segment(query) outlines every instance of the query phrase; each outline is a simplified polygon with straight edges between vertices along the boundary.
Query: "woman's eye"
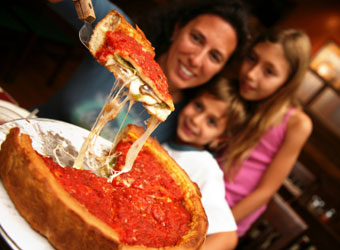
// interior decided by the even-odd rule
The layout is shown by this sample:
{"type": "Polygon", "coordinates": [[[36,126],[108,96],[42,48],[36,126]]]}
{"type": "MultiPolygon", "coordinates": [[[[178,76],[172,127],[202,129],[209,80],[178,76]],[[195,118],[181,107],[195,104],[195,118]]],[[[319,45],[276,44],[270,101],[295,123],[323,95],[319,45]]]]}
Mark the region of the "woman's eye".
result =
{"type": "Polygon", "coordinates": [[[200,43],[200,39],[199,35],[198,35],[194,33],[192,33],[191,36],[192,40],[196,43],[200,43]]]}
{"type": "Polygon", "coordinates": [[[221,60],[220,56],[216,53],[211,53],[210,56],[215,63],[216,61],[218,64],[221,60]]]}

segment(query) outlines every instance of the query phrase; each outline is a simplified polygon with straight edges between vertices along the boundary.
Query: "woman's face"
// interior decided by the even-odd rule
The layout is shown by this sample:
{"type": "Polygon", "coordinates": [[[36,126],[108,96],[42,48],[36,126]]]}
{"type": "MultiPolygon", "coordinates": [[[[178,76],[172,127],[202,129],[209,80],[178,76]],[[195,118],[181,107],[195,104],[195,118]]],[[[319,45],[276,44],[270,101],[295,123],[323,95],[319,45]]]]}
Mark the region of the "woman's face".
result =
{"type": "Polygon", "coordinates": [[[240,93],[243,98],[250,101],[255,101],[263,99],[270,96],[277,90],[287,81],[290,71],[289,64],[284,55],[283,47],[277,43],[265,42],[257,43],[243,62],[240,71],[240,93]]]}
{"type": "Polygon", "coordinates": [[[215,15],[206,14],[197,17],[183,27],[177,27],[174,32],[172,38],[173,42],[168,51],[160,60],[160,64],[168,79],[170,92],[197,86],[205,83],[221,70],[237,46],[237,35],[232,26],[221,18],[215,15]]]}

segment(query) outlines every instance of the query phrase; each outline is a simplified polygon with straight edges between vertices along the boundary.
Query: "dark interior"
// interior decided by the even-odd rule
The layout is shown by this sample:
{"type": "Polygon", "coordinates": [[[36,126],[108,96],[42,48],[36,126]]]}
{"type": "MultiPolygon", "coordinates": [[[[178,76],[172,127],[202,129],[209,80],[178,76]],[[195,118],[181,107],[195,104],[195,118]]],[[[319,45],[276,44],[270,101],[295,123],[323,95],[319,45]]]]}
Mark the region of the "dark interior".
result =
{"type": "MultiPolygon", "coordinates": [[[[249,234],[241,240],[238,249],[249,249],[250,244],[255,249],[340,249],[340,201],[338,197],[340,188],[340,129],[339,125],[340,87],[335,85],[321,77],[311,67],[311,74],[314,74],[321,83],[321,87],[304,103],[304,108],[313,120],[313,133],[304,147],[292,173],[278,193],[284,201],[298,216],[298,220],[302,219],[307,226],[292,239],[282,245],[271,248],[280,237],[284,237],[284,233],[270,224],[279,213],[273,216],[268,214],[254,225],[253,236],[249,234]],[[332,92],[335,97],[334,105],[337,105],[337,125],[331,124],[322,115],[323,111],[317,112],[314,105],[326,90],[332,92]],[[267,233],[258,244],[254,246],[257,236],[267,233]]],[[[53,12],[45,5],[45,1],[24,1],[20,0],[3,3],[0,16],[0,30],[2,34],[0,42],[2,50],[0,62],[0,86],[8,92],[18,103],[22,107],[28,109],[47,100],[64,85],[81,60],[86,51],[78,39],[78,32],[53,12]]],[[[318,52],[328,41],[333,40],[340,48],[340,1],[334,0],[244,0],[251,13],[250,23],[253,31],[269,27],[290,27],[305,30],[310,37],[312,42],[312,57],[316,56],[318,52]]],[[[166,8],[180,0],[115,0],[111,0],[126,12],[132,19],[137,21],[158,8],[166,8]]],[[[273,200],[273,207],[279,207],[273,200]]]]}

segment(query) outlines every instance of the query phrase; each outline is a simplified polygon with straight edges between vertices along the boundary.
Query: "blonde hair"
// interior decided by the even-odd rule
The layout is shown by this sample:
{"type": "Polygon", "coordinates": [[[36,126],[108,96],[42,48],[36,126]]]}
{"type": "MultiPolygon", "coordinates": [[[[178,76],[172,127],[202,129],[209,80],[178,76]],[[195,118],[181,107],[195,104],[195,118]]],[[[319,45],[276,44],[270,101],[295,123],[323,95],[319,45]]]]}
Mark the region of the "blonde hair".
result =
{"type": "Polygon", "coordinates": [[[288,107],[297,106],[296,92],[302,80],[309,65],[311,45],[309,38],[304,32],[292,29],[278,31],[274,30],[270,31],[260,36],[255,40],[250,49],[259,43],[266,42],[277,43],[281,45],[283,49],[285,57],[290,67],[289,77],[283,85],[273,94],[265,99],[254,102],[248,102],[251,108],[250,115],[239,136],[232,141],[226,152],[222,156],[220,160],[223,164],[225,174],[232,180],[240,167],[242,162],[248,157],[251,151],[255,148],[263,134],[275,124],[273,123],[283,116],[288,107]]]}
{"type": "Polygon", "coordinates": [[[193,97],[197,97],[205,93],[212,95],[215,99],[226,102],[228,105],[227,111],[225,115],[227,118],[227,125],[224,131],[223,137],[226,139],[221,144],[213,148],[208,148],[211,150],[217,151],[225,147],[231,135],[237,132],[241,125],[245,122],[246,118],[245,104],[241,97],[237,88],[238,82],[235,80],[231,80],[224,77],[219,74],[208,83],[196,88],[193,97]]]}

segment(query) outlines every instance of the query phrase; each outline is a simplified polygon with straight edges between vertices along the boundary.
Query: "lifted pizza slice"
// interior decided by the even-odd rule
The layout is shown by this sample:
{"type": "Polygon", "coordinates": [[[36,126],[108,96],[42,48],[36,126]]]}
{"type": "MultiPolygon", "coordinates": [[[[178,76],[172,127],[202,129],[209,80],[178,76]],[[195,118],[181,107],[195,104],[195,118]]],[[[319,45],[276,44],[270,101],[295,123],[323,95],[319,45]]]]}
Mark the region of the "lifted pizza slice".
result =
{"type": "MultiPolygon", "coordinates": [[[[170,113],[174,110],[174,105],[171,97],[168,91],[167,79],[159,65],[154,59],[155,53],[151,44],[146,38],[144,34],[138,27],[134,28],[115,10],[111,10],[95,27],[89,43],[89,49],[91,53],[96,59],[100,63],[113,73],[116,79],[108,99],[105,104],[94,125],[88,138],[84,143],[74,164],[74,168],[82,168],[86,154],[91,154],[91,148],[100,132],[106,123],[115,118],[125,104],[129,102],[129,110],[135,101],[141,102],[151,116],[147,123],[147,129],[143,135],[133,144],[127,156],[126,165],[120,172],[114,171],[111,163],[108,167],[108,163],[113,161],[105,159],[99,167],[111,171],[110,180],[119,174],[127,172],[131,170],[134,161],[146,140],[161,122],[165,121],[170,113]]],[[[118,133],[112,143],[114,148],[118,137],[118,133]]]]}
{"type": "Polygon", "coordinates": [[[162,70],[158,64],[154,59],[155,53],[151,44],[146,38],[143,32],[136,25],[136,30],[115,10],[111,10],[108,15],[97,24],[93,32],[89,45],[89,49],[92,54],[99,62],[110,70],[114,74],[116,78],[122,81],[129,89],[129,95],[131,95],[132,99],[143,103],[144,107],[148,110],[149,113],[157,117],[160,121],[164,121],[174,108],[173,102],[168,90],[167,80],[162,70]]]}

